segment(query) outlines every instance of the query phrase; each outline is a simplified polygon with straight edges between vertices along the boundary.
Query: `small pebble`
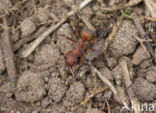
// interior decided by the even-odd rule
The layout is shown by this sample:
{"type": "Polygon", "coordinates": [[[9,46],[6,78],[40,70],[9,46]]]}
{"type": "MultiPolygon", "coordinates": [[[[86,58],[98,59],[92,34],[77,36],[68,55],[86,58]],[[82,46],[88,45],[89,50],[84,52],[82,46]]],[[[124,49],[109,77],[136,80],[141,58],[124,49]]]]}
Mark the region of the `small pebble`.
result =
{"type": "Polygon", "coordinates": [[[72,38],[74,40],[71,29],[69,25],[70,24],[63,24],[61,28],[57,31],[57,37],[58,37],[56,45],[58,46],[56,47],[60,47],[59,48],[63,54],[67,54],[66,53],[74,48],[74,43],[66,38],[72,38]]]}
{"type": "Polygon", "coordinates": [[[47,97],[43,99],[41,103],[42,107],[45,108],[51,103],[51,99],[50,99],[47,97]]]}
{"type": "Polygon", "coordinates": [[[68,100],[72,103],[76,103],[74,104],[79,103],[83,100],[83,99],[85,91],[84,85],[80,82],[74,82],[70,87],[66,94],[67,100],[68,100]]]}
{"type": "Polygon", "coordinates": [[[22,22],[20,25],[20,28],[22,32],[22,36],[26,36],[31,34],[32,33],[36,30],[36,26],[33,22],[31,18],[27,18],[23,21],[22,22]]]}
{"type": "Polygon", "coordinates": [[[112,58],[108,58],[107,61],[109,67],[112,68],[116,66],[117,62],[117,60],[115,58],[111,57],[112,58]]]}
{"type": "Polygon", "coordinates": [[[19,40],[20,36],[20,31],[18,30],[14,32],[11,38],[11,39],[13,42],[17,42],[19,40]]]}
{"type": "Polygon", "coordinates": [[[28,102],[33,102],[41,100],[46,93],[44,87],[44,82],[40,75],[37,73],[35,73],[28,71],[24,72],[23,72],[19,79],[17,83],[17,87],[19,87],[16,93],[15,94],[17,100],[23,102],[21,101],[28,102]]]}
{"type": "Polygon", "coordinates": [[[145,51],[142,47],[139,47],[136,51],[133,56],[132,62],[135,66],[136,65],[140,64],[143,60],[147,60],[149,57],[145,51]]]}
{"type": "Polygon", "coordinates": [[[156,97],[156,86],[154,84],[150,83],[146,80],[141,77],[138,77],[134,82],[132,85],[132,87],[134,94],[139,101],[153,101],[156,97]]]}
{"type": "Polygon", "coordinates": [[[95,63],[94,63],[97,68],[101,68],[105,66],[105,63],[104,62],[100,60],[96,60],[95,63]]]}
{"type": "Polygon", "coordinates": [[[38,50],[35,54],[34,61],[35,59],[35,64],[39,65],[42,64],[51,64],[51,66],[55,66],[55,64],[59,61],[60,55],[60,53],[58,49],[55,44],[50,44],[52,45],[46,44],[44,45],[42,45],[40,49],[41,50],[38,50]]]}
{"type": "Polygon", "coordinates": [[[38,8],[37,11],[36,16],[40,22],[40,23],[44,23],[48,21],[49,17],[50,17],[48,9],[44,8],[38,8]]]}
{"type": "Polygon", "coordinates": [[[120,65],[117,65],[113,70],[113,76],[115,80],[117,85],[120,86],[123,82],[122,70],[120,65]]]}
{"type": "Polygon", "coordinates": [[[49,92],[48,93],[55,102],[60,102],[63,97],[65,94],[67,88],[64,83],[62,79],[56,77],[52,77],[49,82],[49,92]]]}
{"type": "Polygon", "coordinates": [[[64,67],[59,68],[59,71],[62,78],[65,79],[68,77],[67,73],[64,67]]]}
{"type": "Polygon", "coordinates": [[[152,82],[156,82],[156,72],[154,70],[150,70],[146,72],[146,77],[147,81],[152,82]]]}

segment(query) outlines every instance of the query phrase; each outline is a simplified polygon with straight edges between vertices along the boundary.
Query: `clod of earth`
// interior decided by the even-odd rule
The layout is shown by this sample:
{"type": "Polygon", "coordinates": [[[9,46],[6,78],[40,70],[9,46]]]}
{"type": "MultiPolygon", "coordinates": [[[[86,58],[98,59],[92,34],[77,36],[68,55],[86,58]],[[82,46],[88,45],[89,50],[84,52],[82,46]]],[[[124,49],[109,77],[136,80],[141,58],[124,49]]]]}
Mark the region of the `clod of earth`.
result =
{"type": "MultiPolygon", "coordinates": [[[[146,72],[146,77],[147,81],[152,82],[156,82],[156,70],[155,70],[150,70],[146,72]]],[[[156,67],[154,67],[155,69],[156,69],[156,67]]]]}
{"type": "Polygon", "coordinates": [[[136,65],[140,64],[143,60],[146,60],[150,57],[148,55],[143,48],[144,47],[139,47],[136,51],[133,56],[132,63],[136,65]]]}
{"type": "Polygon", "coordinates": [[[62,79],[56,77],[52,77],[49,82],[49,92],[48,93],[49,95],[52,99],[53,100],[56,102],[62,101],[61,100],[65,94],[65,93],[67,89],[67,88],[64,83],[62,79]]]}
{"type": "Polygon", "coordinates": [[[19,40],[20,36],[20,31],[18,30],[14,32],[11,37],[10,37],[13,42],[17,42],[19,40]]]}
{"type": "Polygon", "coordinates": [[[22,22],[20,25],[20,27],[22,34],[22,36],[26,36],[32,33],[36,30],[36,26],[33,21],[32,18],[27,18],[23,21],[22,22]]]}
{"type": "Polygon", "coordinates": [[[27,71],[23,73],[22,74],[19,79],[17,83],[17,87],[19,87],[16,93],[15,94],[15,95],[17,99],[17,100],[27,102],[31,102],[40,101],[46,93],[44,87],[44,82],[40,75],[41,74],[30,72],[31,71],[27,71]]]}
{"type": "Polygon", "coordinates": [[[119,28],[118,32],[116,34],[114,39],[108,48],[109,52],[110,51],[112,55],[113,56],[117,58],[124,55],[128,55],[133,53],[135,51],[137,43],[138,43],[134,37],[133,35],[136,35],[137,33],[136,27],[134,25],[130,20],[124,20],[119,28]]]}
{"type": "Polygon", "coordinates": [[[113,57],[109,58],[107,60],[108,65],[110,68],[114,68],[116,66],[117,62],[117,60],[113,57]]]}
{"type": "Polygon", "coordinates": [[[36,17],[39,21],[41,23],[46,23],[48,20],[50,16],[50,14],[48,10],[49,9],[43,8],[38,8],[36,12],[36,17]]]}
{"type": "Polygon", "coordinates": [[[83,100],[84,95],[85,91],[84,85],[80,82],[74,82],[70,87],[66,94],[66,97],[68,101],[74,104],[79,103],[83,100]]]}
{"type": "Polygon", "coordinates": [[[60,57],[60,53],[58,49],[54,43],[50,45],[48,44],[42,45],[40,49],[41,50],[38,50],[35,54],[35,58],[34,56],[35,62],[35,64],[39,65],[44,64],[51,64],[51,66],[55,66],[58,61],[59,61],[60,57]]]}
{"type": "Polygon", "coordinates": [[[74,43],[67,39],[68,38],[72,38],[74,41],[74,36],[70,27],[69,24],[63,24],[61,28],[57,31],[57,43],[56,44],[58,48],[59,46],[59,48],[63,54],[67,54],[66,53],[74,48],[74,43]]]}
{"type": "Polygon", "coordinates": [[[150,83],[146,80],[140,77],[138,77],[134,82],[132,85],[133,93],[134,91],[134,96],[138,99],[140,100],[138,101],[151,101],[156,98],[156,86],[155,85],[150,83]]]}
{"type": "Polygon", "coordinates": [[[115,80],[117,85],[120,86],[123,82],[122,70],[120,65],[117,65],[113,70],[113,76],[115,80]]]}

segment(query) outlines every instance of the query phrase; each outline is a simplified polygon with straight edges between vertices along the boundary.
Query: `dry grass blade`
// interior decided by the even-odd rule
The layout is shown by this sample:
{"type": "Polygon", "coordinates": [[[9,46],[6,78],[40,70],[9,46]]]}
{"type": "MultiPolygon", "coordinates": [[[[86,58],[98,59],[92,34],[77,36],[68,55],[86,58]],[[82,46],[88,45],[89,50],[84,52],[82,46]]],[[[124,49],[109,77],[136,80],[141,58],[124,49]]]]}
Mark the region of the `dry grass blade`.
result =
{"type": "Polygon", "coordinates": [[[138,4],[143,0],[131,0],[125,5],[128,7],[133,6],[138,4]]]}
{"type": "Polygon", "coordinates": [[[110,111],[110,106],[107,100],[104,102],[106,102],[108,109],[108,113],[112,113],[110,111]]]}
{"type": "Polygon", "coordinates": [[[120,61],[121,69],[122,67],[123,76],[125,83],[126,87],[129,87],[132,83],[132,81],[130,79],[129,73],[126,61],[127,60],[123,59],[120,61]]]}
{"type": "Polygon", "coordinates": [[[151,21],[156,22],[156,18],[152,17],[150,17],[144,16],[144,19],[151,21]]]}
{"type": "Polygon", "coordinates": [[[110,88],[116,96],[117,93],[117,90],[115,88],[108,79],[107,79],[103,76],[101,72],[94,67],[92,65],[93,72],[97,73],[98,77],[109,87],[110,87],[110,88]]]}
{"type": "Polygon", "coordinates": [[[48,35],[54,31],[65,22],[67,18],[63,18],[61,21],[54,26],[51,27],[46,31],[42,34],[33,42],[22,52],[22,57],[24,58],[30,55],[36,48],[48,35]]]}
{"type": "Polygon", "coordinates": [[[154,0],[144,0],[144,2],[146,6],[152,17],[156,18],[156,1],[154,0]]]}
{"type": "Polygon", "coordinates": [[[129,2],[123,5],[124,4],[121,4],[114,6],[106,8],[101,8],[101,10],[106,11],[112,12],[117,10],[125,8],[139,4],[142,0],[130,0],[129,2]]]}
{"type": "Polygon", "coordinates": [[[70,71],[72,74],[72,76],[76,76],[75,75],[71,67],[69,67],[70,71]]]}
{"type": "Polygon", "coordinates": [[[116,34],[121,23],[124,17],[122,16],[121,16],[118,22],[114,25],[111,33],[106,40],[103,48],[103,52],[106,53],[108,46],[113,39],[116,34]]]}
{"type": "Polygon", "coordinates": [[[86,68],[80,72],[79,76],[82,77],[91,69],[88,67],[86,68]]]}
{"type": "MultiPolygon", "coordinates": [[[[35,50],[38,45],[39,47],[39,45],[47,36],[53,32],[64,23],[67,19],[68,18],[72,15],[76,13],[74,11],[70,11],[67,15],[67,16],[62,19],[54,26],[50,27],[47,31],[42,34],[33,42],[29,45],[28,46],[22,53],[21,56],[24,58],[28,56],[35,50]]],[[[83,8],[91,2],[93,0],[86,0],[84,1],[80,4],[79,9],[82,9],[83,8]]]]}
{"type": "Polygon", "coordinates": [[[89,100],[95,96],[95,95],[108,89],[108,87],[106,86],[101,88],[100,88],[94,91],[86,98],[79,104],[84,105],[88,102],[89,101],[91,101],[89,100]]]}

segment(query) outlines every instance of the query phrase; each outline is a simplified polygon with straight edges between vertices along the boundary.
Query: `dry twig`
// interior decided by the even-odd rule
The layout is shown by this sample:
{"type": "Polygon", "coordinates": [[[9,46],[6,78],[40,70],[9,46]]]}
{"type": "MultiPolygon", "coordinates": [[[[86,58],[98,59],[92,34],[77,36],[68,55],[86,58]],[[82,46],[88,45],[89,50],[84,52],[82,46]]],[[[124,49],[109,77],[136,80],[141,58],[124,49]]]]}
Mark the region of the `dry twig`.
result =
{"type": "MultiPolygon", "coordinates": [[[[120,62],[121,67],[122,69],[122,71],[123,75],[122,73],[125,83],[127,89],[129,86],[129,92],[128,92],[130,100],[131,100],[131,103],[134,103],[132,104],[138,106],[139,104],[139,103],[135,97],[134,96],[132,88],[130,86],[132,83],[132,81],[131,81],[129,73],[127,64],[126,59],[123,58],[120,62]]],[[[140,113],[140,110],[136,109],[139,107],[136,107],[135,112],[136,113],[140,113]]]]}
{"type": "Polygon", "coordinates": [[[122,16],[121,16],[118,22],[114,25],[111,33],[106,40],[103,48],[103,52],[106,53],[108,46],[113,39],[116,34],[119,27],[124,17],[122,16]]]}
{"type": "Polygon", "coordinates": [[[92,67],[93,72],[97,73],[98,77],[109,87],[110,87],[110,88],[116,96],[117,92],[117,90],[115,88],[108,79],[103,76],[101,72],[94,67],[92,65],[91,69],[92,67]]]}
{"type": "Polygon", "coordinates": [[[107,100],[104,102],[106,102],[108,110],[108,113],[112,113],[110,111],[110,106],[107,100]]]}
{"type": "Polygon", "coordinates": [[[151,21],[156,22],[156,18],[152,17],[143,16],[144,18],[145,19],[151,21]]]}
{"type": "Polygon", "coordinates": [[[134,35],[134,37],[140,44],[143,48],[145,53],[150,57],[150,55],[145,46],[143,43],[148,41],[149,40],[144,40],[139,38],[138,36],[134,35]]]}
{"type": "MultiPolygon", "coordinates": [[[[67,19],[68,18],[74,14],[76,13],[72,10],[73,11],[70,11],[67,15],[67,16],[62,19],[54,26],[50,27],[47,31],[42,34],[33,42],[29,45],[28,46],[22,53],[22,57],[24,58],[28,56],[35,50],[38,45],[39,47],[39,45],[47,36],[53,32],[64,23],[67,19]]],[[[93,0],[86,0],[84,1],[80,4],[80,5],[78,9],[79,9],[79,10],[83,8],[91,2],[93,0]]]]}
{"type": "Polygon", "coordinates": [[[42,33],[48,29],[45,27],[41,27],[38,31],[31,36],[27,36],[23,38],[17,42],[13,45],[13,51],[17,51],[21,46],[33,40],[39,36],[40,34],[41,36],[41,32],[42,33]]]}
{"type": "Polygon", "coordinates": [[[132,83],[132,81],[130,79],[129,73],[126,61],[124,58],[120,61],[121,69],[122,67],[122,71],[123,75],[122,73],[126,87],[129,87],[132,83]]]}
{"type": "Polygon", "coordinates": [[[121,4],[111,7],[103,8],[102,6],[101,10],[106,11],[110,11],[111,12],[121,9],[125,8],[139,4],[142,0],[130,0],[129,2],[124,4],[125,5],[121,4]]]}
{"type": "Polygon", "coordinates": [[[109,88],[106,86],[101,88],[100,88],[94,91],[86,98],[79,104],[83,105],[87,103],[87,102],[97,94],[106,90],[107,89],[109,88]]]}
{"type": "MultiPolygon", "coordinates": [[[[17,73],[16,70],[14,58],[14,54],[12,50],[11,42],[9,36],[9,30],[4,28],[4,31],[1,38],[2,40],[2,44],[4,55],[4,60],[5,60],[8,73],[10,80],[13,84],[13,88],[16,82],[17,73]]],[[[5,26],[9,26],[8,25],[6,17],[1,18],[3,19],[3,23],[5,26]]]]}
{"type": "MultiPolygon", "coordinates": [[[[131,15],[133,16],[133,20],[136,26],[136,27],[140,34],[143,39],[147,40],[151,39],[149,37],[145,32],[137,16],[136,15],[136,14],[131,15]]],[[[151,56],[152,55],[154,58],[155,56],[155,54],[151,44],[147,41],[148,42],[144,42],[145,45],[151,56]]]]}

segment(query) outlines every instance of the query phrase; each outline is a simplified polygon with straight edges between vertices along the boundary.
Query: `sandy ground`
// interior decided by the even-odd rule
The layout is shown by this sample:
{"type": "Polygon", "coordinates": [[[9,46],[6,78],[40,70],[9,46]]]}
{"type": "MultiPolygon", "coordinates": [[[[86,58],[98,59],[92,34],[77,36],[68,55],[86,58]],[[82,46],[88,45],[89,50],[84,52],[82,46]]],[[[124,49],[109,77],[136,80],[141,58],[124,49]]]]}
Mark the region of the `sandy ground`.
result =
{"type": "MultiPolygon", "coordinates": [[[[9,15],[7,19],[9,28],[9,36],[11,40],[17,74],[17,79],[15,87],[12,87],[12,83],[8,74],[6,62],[4,55],[2,40],[0,36],[0,113],[109,113],[135,113],[133,111],[125,109],[121,111],[124,102],[131,108],[131,103],[133,99],[136,99],[141,105],[146,103],[147,111],[143,109],[142,113],[152,113],[156,112],[156,66],[153,57],[148,55],[148,53],[134,36],[142,37],[139,34],[135,24],[130,18],[124,18],[112,41],[110,42],[106,53],[103,52],[101,48],[103,47],[108,36],[104,36],[96,40],[93,44],[88,44],[95,50],[86,49],[82,49],[83,62],[78,61],[72,68],[72,72],[66,64],[65,61],[65,57],[67,52],[74,49],[79,42],[75,32],[74,23],[78,23],[78,30],[81,34],[82,29],[87,26],[86,25],[83,20],[78,17],[83,16],[98,30],[101,29],[106,34],[110,34],[112,31],[113,25],[116,24],[123,12],[126,12],[127,8],[123,8],[112,11],[105,10],[104,7],[112,7],[121,4],[125,5],[129,1],[125,0],[98,0],[91,3],[75,15],[71,16],[66,22],[53,33],[46,37],[46,39],[36,48],[34,52],[27,57],[22,59],[21,55],[22,51],[29,46],[30,43],[40,35],[45,32],[51,26],[53,26],[66,16],[67,13],[71,10],[74,5],[78,5],[84,0],[28,0],[26,1],[10,0],[0,1],[0,9],[6,9],[1,11],[1,15],[5,14],[7,11],[9,15]],[[106,86],[106,83],[102,81],[92,67],[96,68],[114,87],[117,91],[117,95],[114,94],[110,88],[94,95],[86,104],[82,105],[80,103],[86,98],[98,89],[106,86]],[[74,43],[66,38],[71,38],[78,41],[74,43]],[[129,78],[124,77],[128,71],[129,78]],[[12,10],[14,7],[18,7],[19,9],[12,10]],[[18,44],[21,41],[22,43],[19,47],[18,44]],[[130,79],[130,82],[125,80],[130,79]]],[[[141,18],[144,16],[151,16],[143,1],[140,0],[140,2],[132,5],[131,10],[128,11],[128,15],[136,13],[139,18],[144,29],[152,41],[151,44],[156,53],[155,45],[156,43],[156,22],[141,18]]],[[[0,33],[3,33],[3,25],[0,28],[0,33]]],[[[3,24],[1,17],[0,19],[1,24],[3,24]]]]}

